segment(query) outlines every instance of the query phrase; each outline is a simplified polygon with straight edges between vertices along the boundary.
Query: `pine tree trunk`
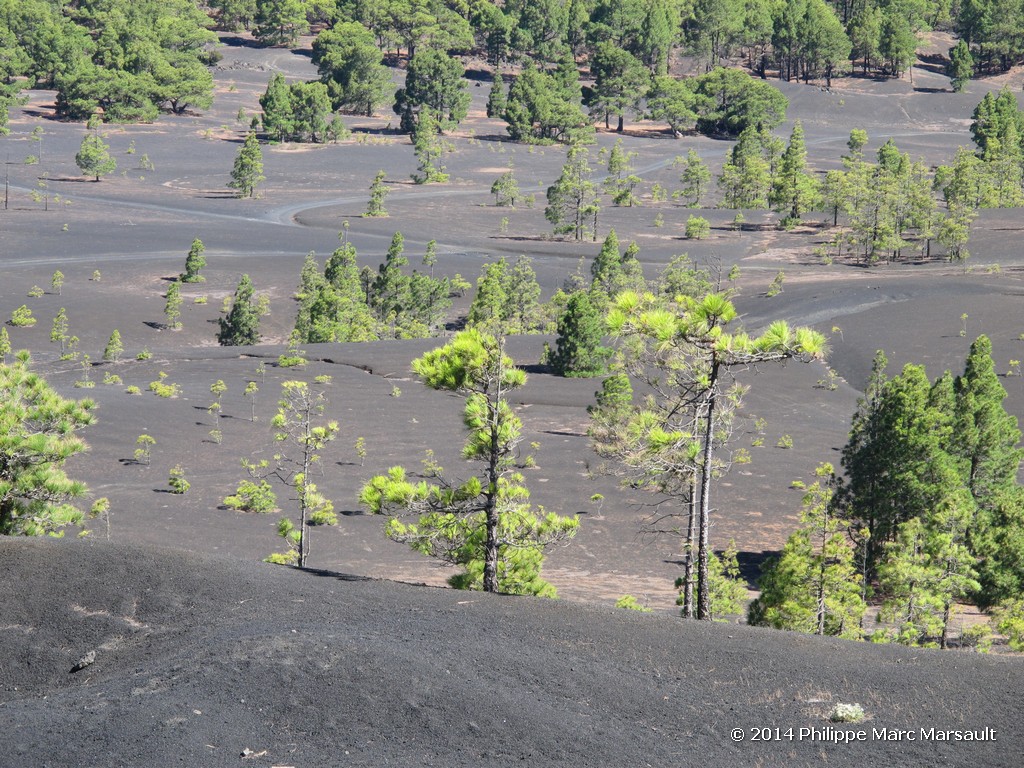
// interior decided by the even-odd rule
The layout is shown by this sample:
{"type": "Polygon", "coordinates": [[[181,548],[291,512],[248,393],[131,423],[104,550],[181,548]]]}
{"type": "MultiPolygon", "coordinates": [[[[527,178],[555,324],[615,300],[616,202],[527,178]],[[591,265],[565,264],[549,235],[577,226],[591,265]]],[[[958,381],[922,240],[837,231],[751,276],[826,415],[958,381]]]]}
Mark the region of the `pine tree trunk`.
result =
{"type": "MultiPolygon", "coordinates": [[[[488,396],[488,414],[490,434],[490,446],[488,464],[488,490],[485,503],[485,515],[486,535],[484,559],[483,591],[493,593],[499,592],[498,575],[498,533],[499,517],[497,509],[499,446],[497,403],[501,401],[500,380],[501,373],[499,369],[498,394],[492,399],[488,396]]],[[[503,348],[499,345],[499,357],[503,352],[503,348]]]]}
{"type": "Polygon", "coordinates": [[[310,462],[310,445],[311,408],[307,406],[304,416],[305,421],[304,428],[305,437],[303,449],[303,471],[302,490],[299,495],[300,507],[300,532],[298,566],[305,567],[309,551],[308,520],[308,499],[307,495],[308,483],[308,473],[310,462]]]}
{"type": "Polygon", "coordinates": [[[717,380],[719,369],[719,364],[716,359],[712,364],[709,376],[709,391],[707,403],[703,458],[703,464],[701,468],[701,496],[699,522],[699,536],[697,585],[698,593],[697,620],[712,620],[709,581],[709,539],[711,486],[713,471],[714,430],[713,425],[715,413],[717,380]]]}
{"type": "Polygon", "coordinates": [[[948,646],[948,633],[951,616],[952,601],[946,601],[944,607],[942,632],[940,640],[940,649],[946,650],[948,646]]]}
{"type": "Polygon", "coordinates": [[[683,617],[692,619],[694,615],[693,593],[694,581],[694,551],[696,543],[697,503],[696,495],[697,489],[697,471],[695,467],[689,486],[689,514],[686,538],[683,583],[683,604],[682,613],[683,617]]]}
{"type": "Polygon", "coordinates": [[[822,637],[825,633],[825,629],[826,607],[825,603],[826,593],[825,586],[826,568],[827,564],[825,555],[827,543],[828,521],[828,509],[826,505],[824,512],[825,517],[822,526],[821,555],[821,562],[818,575],[817,596],[817,617],[816,634],[822,637]]]}

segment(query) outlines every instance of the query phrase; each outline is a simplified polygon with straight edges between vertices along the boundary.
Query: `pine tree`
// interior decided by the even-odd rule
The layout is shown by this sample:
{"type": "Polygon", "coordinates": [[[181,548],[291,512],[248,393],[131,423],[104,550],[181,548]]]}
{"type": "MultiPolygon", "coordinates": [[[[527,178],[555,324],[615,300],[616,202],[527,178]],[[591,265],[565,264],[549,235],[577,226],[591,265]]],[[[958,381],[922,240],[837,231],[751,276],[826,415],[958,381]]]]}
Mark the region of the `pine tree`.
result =
{"type": "Polygon", "coordinates": [[[53,320],[50,336],[51,343],[60,343],[60,359],[66,359],[66,345],[68,338],[69,325],[65,308],[62,307],[53,320]]]}
{"type": "Polygon", "coordinates": [[[443,155],[451,149],[451,145],[440,136],[440,125],[432,109],[425,107],[420,112],[419,119],[412,132],[412,137],[415,155],[418,161],[418,173],[411,175],[416,184],[437,183],[443,183],[448,181],[449,175],[444,173],[445,168],[441,163],[443,155]]]}
{"type": "Polygon", "coordinates": [[[555,597],[555,589],[540,576],[545,548],[574,536],[580,521],[532,509],[522,475],[515,470],[516,447],[521,439],[521,423],[506,399],[509,392],[525,384],[526,376],[504,352],[502,341],[473,329],[458,333],[449,343],[413,361],[413,371],[431,388],[466,395],[464,422],[470,433],[462,455],[482,467],[480,474],[464,481],[449,479],[439,467],[434,475],[434,483],[408,481],[404,467],[391,467],[387,475],[377,476],[364,486],[359,499],[374,513],[391,517],[385,529],[388,538],[409,544],[413,549],[464,569],[448,581],[456,588],[555,597]],[[408,514],[418,515],[416,522],[405,523],[400,516],[408,514]]]}
{"type": "Polygon", "coordinates": [[[180,284],[177,280],[170,284],[167,291],[164,312],[166,320],[166,327],[173,330],[179,330],[182,326],[180,321],[181,309],[183,301],[180,290],[180,284]]]}
{"type": "Polygon", "coordinates": [[[82,141],[79,151],[76,155],[75,162],[84,175],[94,177],[94,181],[98,182],[102,176],[108,175],[116,170],[117,164],[115,159],[109,155],[109,146],[103,141],[92,122],[90,120],[90,127],[82,141]]]}
{"type": "MultiPolygon", "coordinates": [[[[575,240],[581,240],[587,232],[590,218],[596,219],[599,208],[596,186],[591,179],[591,169],[589,165],[589,150],[580,144],[574,144],[569,147],[566,161],[559,178],[547,191],[548,205],[545,210],[545,218],[554,225],[555,234],[572,234],[575,240]]],[[[592,234],[596,238],[596,226],[592,234]]]]}
{"type": "Polygon", "coordinates": [[[506,275],[507,318],[507,328],[509,333],[527,334],[535,332],[540,319],[539,314],[541,289],[530,257],[521,254],[506,275]]]}
{"type": "Polygon", "coordinates": [[[821,464],[816,471],[817,479],[804,493],[800,528],[789,537],[779,557],[765,566],[760,579],[761,595],[750,605],[748,615],[749,623],[816,634],[860,639],[860,625],[866,608],[861,589],[862,576],[856,572],[853,549],[849,545],[845,525],[835,516],[832,503],[835,481],[831,464],[821,464]]]}
{"type": "Polygon", "coordinates": [[[75,433],[93,422],[94,402],[89,400],[74,401],[63,398],[40,376],[30,370],[31,360],[27,352],[19,352],[13,363],[0,365],[0,535],[60,535],[63,526],[80,522],[84,515],[71,504],[87,492],[86,485],[68,478],[64,470],[65,462],[88,448],[75,433]]]}
{"type": "Polygon", "coordinates": [[[312,474],[322,463],[321,450],[338,436],[339,427],[336,421],[317,422],[327,406],[324,392],[313,391],[305,381],[287,381],[282,383],[282,394],[278,404],[278,411],[271,422],[276,446],[273,464],[248,465],[258,475],[262,472],[272,475],[285,485],[294,489],[299,506],[298,525],[285,516],[279,521],[278,534],[289,544],[286,552],[272,554],[266,561],[281,564],[293,564],[305,568],[310,550],[310,526],[322,524],[333,525],[338,521],[332,502],[321,494],[312,480],[312,474]]]}
{"type": "Polygon", "coordinates": [[[306,0],[256,0],[254,36],[263,43],[271,45],[291,44],[308,29],[306,0]]]}
{"type": "Polygon", "coordinates": [[[558,323],[556,347],[550,359],[551,368],[557,375],[569,377],[591,377],[603,375],[607,372],[607,361],[610,355],[610,350],[602,346],[602,337],[607,333],[602,315],[592,303],[588,293],[580,291],[571,296],[565,312],[558,323]]]}
{"type": "Polygon", "coordinates": [[[695,149],[689,148],[680,177],[680,181],[683,185],[678,194],[684,198],[688,198],[687,207],[695,208],[700,206],[703,198],[707,191],[711,178],[711,172],[695,149]]]}
{"type": "Polygon", "coordinates": [[[430,275],[433,279],[434,267],[437,262],[437,243],[435,239],[431,239],[427,244],[425,253],[422,262],[424,266],[430,269],[430,275]]]}
{"type": "Polygon", "coordinates": [[[507,262],[503,259],[487,265],[477,282],[477,291],[467,315],[467,326],[495,335],[506,334],[505,322],[508,316],[507,310],[509,298],[506,288],[506,280],[507,262]]]}
{"type": "Polygon", "coordinates": [[[204,256],[205,246],[199,238],[195,238],[186,257],[185,270],[179,277],[180,281],[185,283],[204,282],[205,278],[200,273],[202,269],[206,266],[206,261],[204,256]]]}
{"type": "Polygon", "coordinates": [[[633,192],[642,179],[632,173],[632,161],[636,154],[635,152],[626,152],[623,147],[621,138],[616,141],[608,155],[608,175],[603,183],[604,190],[612,196],[613,205],[631,207],[640,201],[633,192]]]}
{"type": "Polygon", "coordinates": [[[496,206],[502,206],[515,207],[515,202],[520,196],[520,191],[518,183],[515,178],[513,170],[510,162],[509,170],[504,173],[493,183],[490,191],[495,197],[496,206]]]}
{"type": "Polygon", "coordinates": [[[503,80],[500,72],[496,71],[493,77],[486,108],[487,117],[492,118],[499,118],[503,116],[507,107],[507,98],[504,87],[503,80]]]}
{"type": "Polygon", "coordinates": [[[954,387],[956,399],[954,432],[956,439],[951,442],[951,453],[963,462],[965,483],[979,506],[986,507],[996,494],[1015,485],[1018,471],[1024,452],[1019,446],[1021,434],[1016,417],[1006,411],[1003,402],[1007,395],[994,369],[991,341],[984,335],[978,337],[971,346],[965,365],[964,373],[955,380],[954,387]]]}
{"type": "Polygon", "coordinates": [[[103,360],[109,362],[118,362],[124,349],[119,331],[116,328],[111,334],[105,347],[103,353],[103,360]]]}
{"type": "Polygon", "coordinates": [[[382,63],[381,51],[377,46],[377,40],[373,33],[358,21],[339,21],[320,32],[313,44],[313,63],[317,66],[321,79],[327,86],[330,99],[334,108],[352,110],[368,117],[373,115],[375,109],[389,102],[395,93],[389,69],[382,63]]]}
{"type": "Polygon", "coordinates": [[[380,322],[396,326],[400,324],[402,314],[409,309],[409,278],[402,272],[402,268],[408,266],[408,259],[404,254],[404,238],[401,232],[395,232],[384,261],[380,266],[372,287],[372,298],[370,302],[380,322]]]}
{"type": "Polygon", "coordinates": [[[619,242],[615,230],[611,229],[603,242],[600,252],[591,265],[592,287],[598,289],[607,297],[612,298],[622,287],[623,281],[622,256],[619,249],[619,242]]]}
{"type": "Polygon", "coordinates": [[[784,215],[782,226],[798,222],[803,214],[815,206],[819,197],[817,180],[808,173],[806,165],[807,154],[802,125],[798,119],[795,124],[787,148],[783,154],[779,170],[774,179],[770,196],[770,201],[774,209],[784,215]]]}
{"type": "Polygon", "coordinates": [[[470,99],[465,78],[465,70],[459,58],[448,55],[447,51],[424,47],[411,56],[406,72],[405,86],[396,92],[393,110],[401,118],[401,127],[404,132],[412,132],[425,107],[432,110],[441,130],[449,130],[457,125],[466,116],[470,99]]]}
{"type": "Polygon", "coordinates": [[[226,317],[219,318],[219,325],[218,342],[224,346],[240,346],[257,344],[260,339],[259,328],[260,316],[253,301],[254,290],[252,282],[247,274],[243,274],[234,294],[232,306],[226,317]]]}
{"type": "Polygon", "coordinates": [[[980,607],[987,609],[1011,599],[1015,599],[1024,592],[1024,490],[1019,486],[1013,486],[998,493],[977,510],[974,528],[970,531],[969,544],[972,552],[977,559],[978,577],[980,588],[975,597],[980,607]]]}
{"type": "Polygon", "coordinates": [[[849,443],[844,449],[842,463],[848,477],[841,493],[844,514],[856,530],[864,526],[870,533],[867,549],[867,577],[872,579],[886,543],[894,540],[900,525],[912,519],[922,517],[962,484],[954,458],[947,452],[952,429],[950,416],[935,405],[941,400],[942,385],[931,386],[922,366],[908,364],[899,375],[887,381],[884,376],[884,356],[878,355],[872,377],[872,381],[855,417],[849,443]]]}
{"type": "MultiPolygon", "coordinates": [[[[900,644],[916,646],[928,642],[930,638],[938,637],[941,631],[943,600],[933,587],[939,576],[927,548],[926,530],[920,518],[915,517],[899,525],[894,539],[885,545],[885,554],[878,566],[879,586],[888,596],[878,615],[879,621],[894,622],[897,626],[893,639],[900,644]]],[[[890,637],[887,632],[881,637],[890,637]]]]}
{"type": "Polygon", "coordinates": [[[949,51],[950,59],[948,71],[953,91],[957,93],[964,91],[974,73],[974,61],[967,43],[963,40],[959,40],[956,45],[949,51]]]}
{"type": "Polygon", "coordinates": [[[713,482],[728,467],[718,456],[729,436],[736,409],[740,406],[745,388],[733,386],[732,369],[793,358],[813,359],[825,354],[825,338],[810,328],[791,329],[785,322],[774,322],[761,336],[753,338],[741,331],[730,332],[727,327],[738,313],[725,293],[711,293],[695,299],[681,296],[678,303],[648,294],[624,293],[617,298],[607,320],[611,335],[621,340],[628,374],[651,385],[653,394],[646,407],[623,430],[621,445],[612,444],[611,454],[627,469],[633,487],[649,488],[687,505],[687,546],[696,553],[696,617],[702,621],[711,619],[710,568],[713,482]]]}
{"type": "Polygon", "coordinates": [[[255,197],[258,184],[264,180],[262,152],[255,133],[250,131],[236,158],[231,174],[231,180],[226,186],[237,191],[239,197],[255,197]]]}
{"type": "Polygon", "coordinates": [[[770,164],[764,157],[764,147],[759,133],[754,128],[748,128],[741,133],[724,166],[718,184],[723,193],[723,205],[728,208],[739,209],[758,209],[767,207],[771,183],[770,164]]]}
{"type": "Polygon", "coordinates": [[[263,130],[273,139],[279,141],[286,141],[294,132],[294,117],[291,93],[283,75],[278,72],[273,75],[269,82],[264,94],[260,96],[259,102],[263,112],[262,121],[263,130]]]}
{"type": "Polygon", "coordinates": [[[370,188],[370,199],[367,210],[365,214],[366,217],[387,217],[388,213],[384,206],[385,200],[390,190],[384,183],[386,175],[384,171],[380,170],[375,176],[370,188]]]}
{"type": "Polygon", "coordinates": [[[375,340],[379,338],[379,324],[374,317],[368,304],[368,298],[362,286],[356,251],[352,243],[344,242],[331,256],[325,265],[323,277],[314,266],[308,276],[310,298],[300,303],[300,314],[303,318],[303,324],[296,323],[296,330],[302,333],[302,340],[308,343],[318,343],[375,340]]]}

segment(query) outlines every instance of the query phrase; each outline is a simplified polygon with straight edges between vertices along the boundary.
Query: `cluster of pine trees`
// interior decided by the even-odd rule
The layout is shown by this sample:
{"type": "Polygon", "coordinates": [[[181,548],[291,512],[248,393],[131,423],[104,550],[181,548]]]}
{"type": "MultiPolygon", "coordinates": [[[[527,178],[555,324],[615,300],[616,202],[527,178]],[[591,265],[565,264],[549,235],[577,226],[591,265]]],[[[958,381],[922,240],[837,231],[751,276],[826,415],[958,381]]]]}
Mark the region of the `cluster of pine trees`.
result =
{"type": "Polygon", "coordinates": [[[947,646],[954,625],[956,603],[969,601],[1004,617],[1017,610],[1024,583],[1024,545],[1020,533],[1024,515],[1024,491],[1016,480],[1023,451],[1016,417],[1004,410],[1005,391],[994,369],[990,339],[982,335],[972,344],[962,375],[945,374],[930,382],[923,366],[907,364],[899,375],[888,378],[884,353],[876,355],[870,382],[854,416],[850,437],[842,456],[842,479],[827,464],[819,468],[817,481],[806,490],[800,528],[788,540],[779,558],[767,566],[761,581],[762,594],[749,608],[750,623],[815,633],[906,644],[947,646]],[[868,603],[877,603],[880,628],[873,631],[864,624],[868,603]]]}
{"type": "Polygon", "coordinates": [[[115,0],[69,4],[52,0],[3,0],[0,4],[0,80],[9,84],[13,78],[27,78],[22,84],[56,88],[58,115],[76,120],[87,119],[100,106],[109,121],[153,120],[161,108],[180,113],[189,107],[208,108],[212,102],[212,77],[207,66],[218,58],[212,47],[217,37],[208,29],[213,23],[193,0],[115,0]]]}
{"type": "Polygon", "coordinates": [[[432,269],[430,274],[414,270],[410,276],[402,270],[410,263],[404,253],[404,237],[396,231],[384,261],[375,274],[369,267],[358,268],[356,249],[346,241],[330,256],[321,271],[313,253],[308,255],[302,270],[297,297],[299,305],[293,337],[300,343],[315,343],[375,340],[385,338],[420,338],[432,335],[436,326],[443,320],[451,302],[452,282],[447,278],[433,278],[432,268],[436,255],[431,242],[423,262],[432,269]]]}
{"type": "Polygon", "coordinates": [[[262,122],[263,131],[271,138],[278,141],[305,141],[320,143],[329,139],[336,140],[348,134],[339,116],[334,115],[326,84],[319,82],[299,82],[288,84],[279,72],[271,78],[265,93],[258,99],[263,113],[262,122]]]}

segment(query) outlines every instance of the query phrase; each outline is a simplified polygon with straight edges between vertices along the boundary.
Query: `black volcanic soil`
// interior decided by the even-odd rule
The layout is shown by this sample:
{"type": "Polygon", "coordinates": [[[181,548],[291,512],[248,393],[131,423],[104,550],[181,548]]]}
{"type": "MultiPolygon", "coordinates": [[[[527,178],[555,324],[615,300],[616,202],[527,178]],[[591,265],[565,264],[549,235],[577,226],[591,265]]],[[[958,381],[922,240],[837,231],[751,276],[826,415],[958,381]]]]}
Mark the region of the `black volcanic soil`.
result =
{"type": "Polygon", "coordinates": [[[709,625],[567,602],[469,594],[151,547],[100,542],[0,540],[0,718],[5,768],[220,766],[682,766],[687,765],[1016,766],[1023,747],[1017,712],[1024,675],[1018,659],[864,645],[730,625],[709,625]],[[921,729],[995,731],[993,742],[924,741],[921,729]],[[825,716],[837,702],[862,704],[869,718],[862,724],[830,726],[825,716]],[[843,745],[820,741],[822,735],[864,730],[867,741],[843,745]],[[752,742],[753,729],[792,729],[794,739],[752,742]],[[911,730],[915,740],[882,741],[873,730],[911,730]],[[76,672],[69,671],[91,652],[95,661],[76,672]],[[730,732],[739,728],[745,740],[734,743],[730,732]]]}

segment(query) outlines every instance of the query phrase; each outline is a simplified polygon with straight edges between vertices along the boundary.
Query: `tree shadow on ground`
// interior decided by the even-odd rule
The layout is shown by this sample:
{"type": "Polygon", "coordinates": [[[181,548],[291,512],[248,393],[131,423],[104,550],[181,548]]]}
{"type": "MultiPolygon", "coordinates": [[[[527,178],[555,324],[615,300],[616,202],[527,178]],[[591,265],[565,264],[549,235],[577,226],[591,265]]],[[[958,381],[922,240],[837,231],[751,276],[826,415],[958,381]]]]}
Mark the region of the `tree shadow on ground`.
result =
{"type": "MultiPolygon", "coordinates": [[[[768,559],[779,555],[779,551],[766,551],[756,552],[740,551],[736,556],[741,578],[745,582],[748,589],[757,589],[757,582],[761,575],[765,563],[768,559]]],[[[682,569],[685,564],[682,559],[670,558],[663,561],[668,564],[675,565],[682,569]]],[[[715,555],[720,558],[724,555],[724,550],[715,550],[715,555]]]]}

